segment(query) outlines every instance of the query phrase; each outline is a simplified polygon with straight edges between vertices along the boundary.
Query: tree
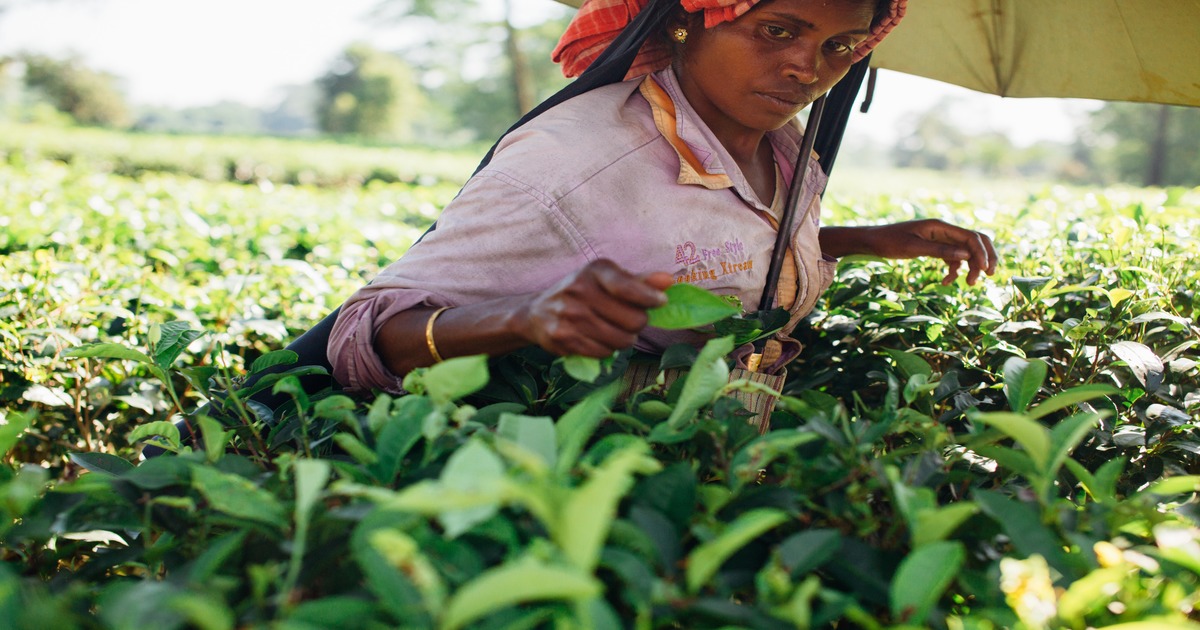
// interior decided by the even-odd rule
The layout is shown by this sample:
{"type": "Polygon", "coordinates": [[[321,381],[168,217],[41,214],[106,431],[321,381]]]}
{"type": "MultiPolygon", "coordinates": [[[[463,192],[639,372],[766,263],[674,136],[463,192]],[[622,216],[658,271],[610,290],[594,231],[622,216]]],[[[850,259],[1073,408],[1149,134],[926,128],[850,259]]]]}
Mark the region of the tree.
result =
{"type": "Polygon", "coordinates": [[[130,112],[115,76],[87,68],[76,58],[58,60],[42,55],[23,55],[16,60],[24,69],[24,83],[27,88],[38,93],[58,110],[71,116],[80,124],[119,128],[126,128],[132,121],[130,112]]]}
{"type": "Polygon", "coordinates": [[[381,19],[391,21],[425,21],[426,39],[412,42],[397,52],[422,73],[422,82],[453,117],[444,123],[453,126],[452,132],[466,131],[475,138],[490,139],[496,137],[543,98],[567,82],[550,59],[550,52],[565,28],[565,18],[553,18],[532,27],[518,28],[513,19],[513,0],[504,0],[498,15],[491,10],[494,4],[471,0],[381,0],[375,14],[381,19]]]}
{"type": "Polygon", "coordinates": [[[396,56],[375,49],[365,44],[355,44],[347,48],[332,70],[318,80],[320,95],[317,107],[318,123],[322,131],[329,133],[358,135],[374,139],[402,140],[408,138],[425,100],[409,66],[396,56]]]}
{"type": "Polygon", "coordinates": [[[1089,146],[1095,162],[1104,170],[1107,177],[1150,186],[1168,186],[1172,185],[1193,186],[1200,184],[1200,152],[1196,147],[1196,138],[1200,137],[1200,108],[1136,103],[1109,103],[1092,113],[1089,123],[1091,140],[1089,146]]]}
{"type": "Polygon", "coordinates": [[[943,99],[912,121],[911,127],[908,133],[898,141],[892,152],[896,166],[907,168],[925,168],[939,170],[956,168],[961,165],[963,149],[967,138],[964,132],[954,125],[949,114],[954,104],[953,99],[943,99]]]}

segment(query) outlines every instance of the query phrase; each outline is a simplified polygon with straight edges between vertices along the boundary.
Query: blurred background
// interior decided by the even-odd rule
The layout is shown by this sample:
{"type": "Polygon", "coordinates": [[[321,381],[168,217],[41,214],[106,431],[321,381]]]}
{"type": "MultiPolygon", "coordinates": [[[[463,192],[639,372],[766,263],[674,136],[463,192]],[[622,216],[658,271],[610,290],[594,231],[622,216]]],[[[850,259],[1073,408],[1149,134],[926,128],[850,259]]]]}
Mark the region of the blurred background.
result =
{"type": "MultiPolygon", "coordinates": [[[[0,0],[0,123],[48,127],[89,126],[145,134],[185,134],[327,138],[352,144],[422,146],[478,152],[528,108],[566,83],[548,55],[574,10],[550,0],[346,0],[336,3],[307,0],[0,0]]],[[[1200,109],[1065,99],[1006,99],[883,70],[870,112],[853,115],[839,161],[839,170],[917,169],[979,179],[998,178],[1094,185],[1194,186],[1200,183],[1200,109]]]]}

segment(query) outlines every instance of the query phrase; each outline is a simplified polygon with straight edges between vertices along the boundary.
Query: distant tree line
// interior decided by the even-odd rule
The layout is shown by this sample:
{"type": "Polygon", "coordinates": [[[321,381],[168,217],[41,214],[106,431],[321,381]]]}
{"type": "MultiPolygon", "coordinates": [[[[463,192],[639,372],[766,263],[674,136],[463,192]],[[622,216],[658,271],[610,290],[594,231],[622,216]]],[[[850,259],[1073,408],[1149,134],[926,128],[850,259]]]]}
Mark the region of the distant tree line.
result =
{"type": "MultiPolygon", "coordinates": [[[[535,103],[566,83],[548,57],[565,24],[565,15],[525,29],[512,24],[510,0],[504,0],[499,17],[484,18],[480,0],[381,0],[375,18],[419,22],[425,35],[399,50],[383,51],[361,43],[352,44],[311,84],[288,87],[275,108],[262,109],[231,102],[185,108],[145,107],[135,110],[126,103],[117,77],[86,68],[78,59],[23,55],[0,59],[0,116],[43,121],[63,115],[80,124],[147,131],[255,135],[300,135],[320,133],[373,142],[406,142],[448,147],[494,139],[535,103]]],[[[1003,133],[969,133],[954,124],[943,102],[913,119],[909,129],[889,151],[888,159],[895,166],[976,172],[987,175],[1036,176],[1081,183],[1127,182],[1154,185],[1200,185],[1200,157],[1194,139],[1200,136],[1200,108],[1120,103],[1106,104],[1080,123],[1078,137],[1071,143],[1040,142],[1030,146],[1016,146],[1003,133]]]]}

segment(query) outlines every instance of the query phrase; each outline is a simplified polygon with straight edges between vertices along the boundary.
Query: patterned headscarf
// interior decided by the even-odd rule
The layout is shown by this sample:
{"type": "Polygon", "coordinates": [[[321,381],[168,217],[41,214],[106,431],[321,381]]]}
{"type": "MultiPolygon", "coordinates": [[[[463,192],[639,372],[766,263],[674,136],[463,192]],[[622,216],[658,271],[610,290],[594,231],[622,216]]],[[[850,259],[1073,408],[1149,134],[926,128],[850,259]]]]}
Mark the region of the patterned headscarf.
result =
{"type": "MultiPolygon", "coordinates": [[[[634,17],[648,4],[650,0],[585,0],[551,55],[554,61],[562,64],[564,76],[575,77],[582,73],[595,58],[599,56],[634,17]]],[[[680,0],[682,8],[690,13],[703,11],[705,29],[734,20],[752,9],[761,0],[680,0]]],[[[856,48],[852,58],[856,62],[862,59],[900,22],[906,11],[907,0],[893,0],[888,14],[874,26],[870,37],[856,48]]],[[[655,39],[644,44],[626,78],[644,75],[667,66],[671,60],[670,50],[655,39]]]]}

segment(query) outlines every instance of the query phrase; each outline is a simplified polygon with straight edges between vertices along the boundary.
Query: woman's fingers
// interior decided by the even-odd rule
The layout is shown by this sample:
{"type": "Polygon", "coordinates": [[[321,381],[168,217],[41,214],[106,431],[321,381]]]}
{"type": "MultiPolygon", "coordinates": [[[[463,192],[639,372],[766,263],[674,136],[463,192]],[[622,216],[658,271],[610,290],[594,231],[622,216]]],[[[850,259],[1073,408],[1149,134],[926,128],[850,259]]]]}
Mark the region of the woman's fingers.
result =
{"type": "Polygon", "coordinates": [[[598,357],[607,356],[615,350],[631,347],[648,320],[646,310],[662,305],[667,300],[661,289],[670,278],[668,274],[650,274],[645,277],[634,276],[610,261],[600,260],[589,264],[551,289],[535,297],[529,309],[530,339],[555,354],[575,354],[598,357]]]}

